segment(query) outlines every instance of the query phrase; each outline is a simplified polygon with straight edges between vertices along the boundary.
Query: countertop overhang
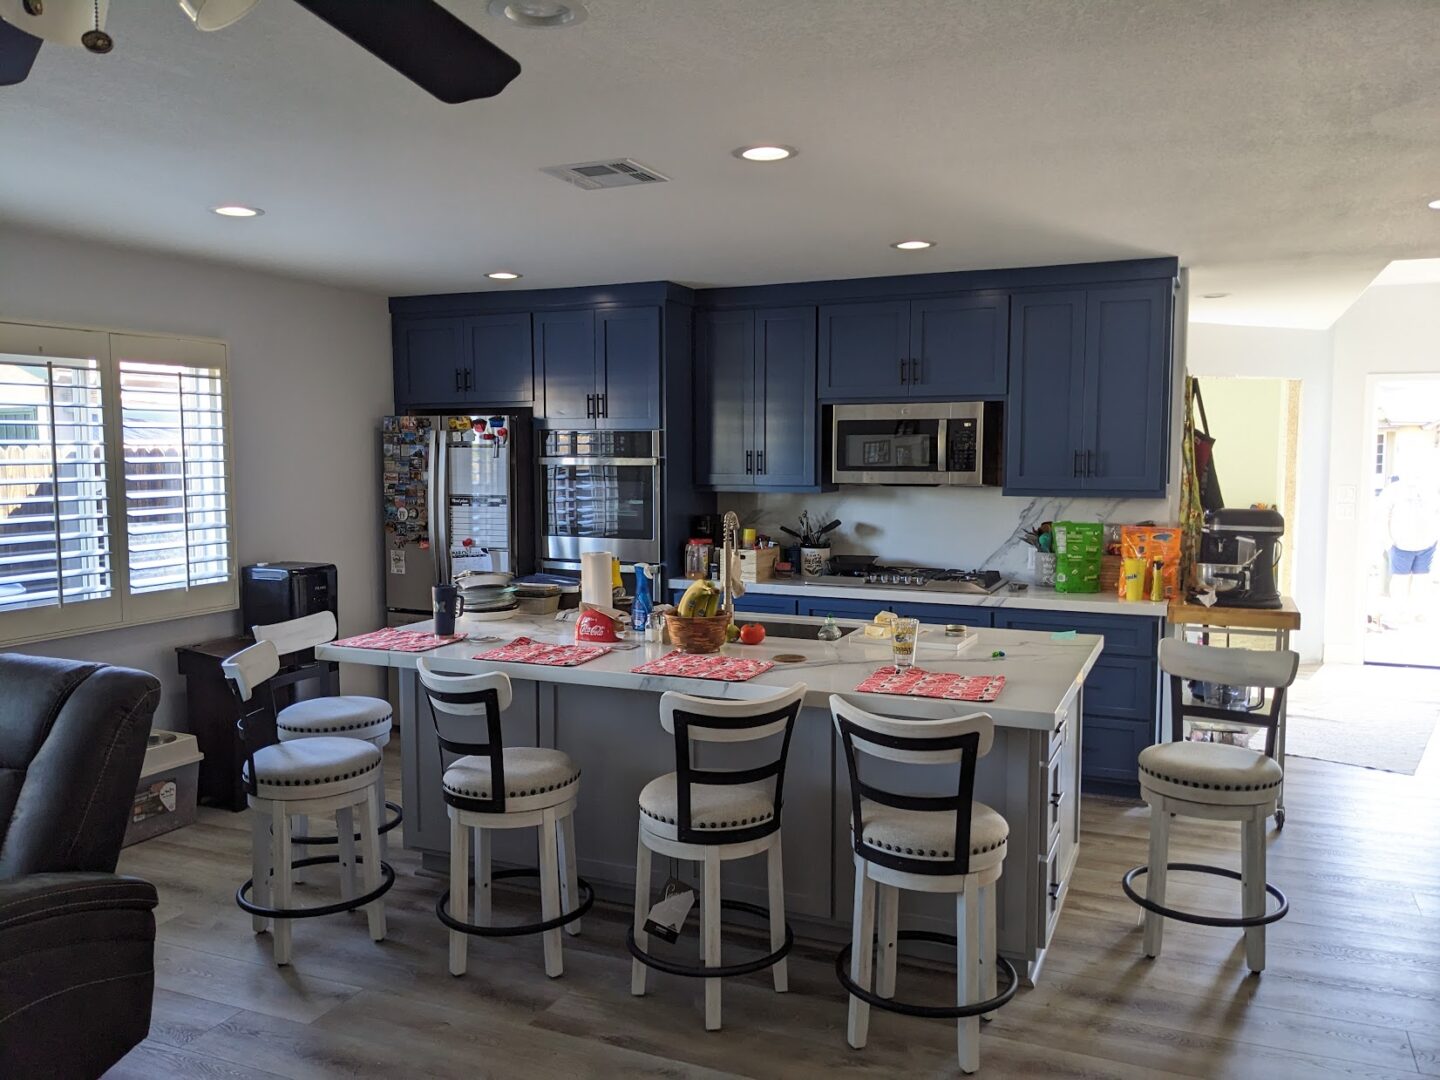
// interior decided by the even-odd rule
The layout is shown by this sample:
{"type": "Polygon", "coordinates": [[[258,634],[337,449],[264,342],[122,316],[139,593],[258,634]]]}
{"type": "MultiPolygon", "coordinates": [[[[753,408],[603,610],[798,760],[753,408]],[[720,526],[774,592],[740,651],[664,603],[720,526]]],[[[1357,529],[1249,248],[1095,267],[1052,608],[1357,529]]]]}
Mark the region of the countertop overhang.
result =
{"type": "MultiPolygon", "coordinates": [[[[411,670],[423,656],[451,674],[501,670],[515,680],[653,692],[677,691],[712,698],[751,699],[767,696],[802,681],[809,686],[804,705],[827,710],[830,695],[841,694],[880,714],[917,719],[939,719],[977,712],[987,712],[999,726],[1050,732],[1061,722],[1101,652],[1103,637],[1085,634],[1057,637],[1049,633],[981,628],[970,631],[977,640],[958,655],[940,627],[932,627],[917,652],[917,665],[927,670],[971,674],[1006,674],[1007,682],[996,702],[981,704],[890,695],[856,694],[855,687],[891,658],[888,644],[863,644],[846,639],[835,643],[776,637],[756,646],[726,645],[722,654],[772,660],[779,654],[804,655],[803,662],[781,664],[745,683],[636,674],[630,669],[674,650],[666,644],[632,643],[575,668],[476,660],[475,656],[520,636],[562,644],[573,643],[573,625],[548,618],[481,621],[461,616],[457,628],[468,640],[421,653],[412,653],[322,645],[315,650],[319,659],[411,670]]],[[[771,616],[765,622],[820,623],[821,619],[771,616]]],[[[430,632],[432,623],[406,625],[407,631],[430,632]]]]}

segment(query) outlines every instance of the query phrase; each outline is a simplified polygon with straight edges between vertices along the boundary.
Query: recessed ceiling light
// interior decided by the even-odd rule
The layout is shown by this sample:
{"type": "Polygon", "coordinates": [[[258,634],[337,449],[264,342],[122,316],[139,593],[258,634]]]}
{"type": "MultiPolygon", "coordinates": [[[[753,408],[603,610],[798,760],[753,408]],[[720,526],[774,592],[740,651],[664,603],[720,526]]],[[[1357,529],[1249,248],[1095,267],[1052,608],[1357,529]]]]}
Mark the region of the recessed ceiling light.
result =
{"type": "Polygon", "coordinates": [[[212,208],[212,212],[222,216],[236,218],[251,218],[263,215],[264,211],[260,209],[238,204],[224,204],[212,208]]]}
{"type": "Polygon", "coordinates": [[[485,277],[495,280],[507,281],[520,279],[523,275],[516,272],[502,270],[487,273],[485,277]]]}
{"type": "Polygon", "coordinates": [[[785,160],[796,155],[798,151],[792,147],[775,144],[764,144],[738,148],[734,151],[733,155],[752,162],[772,162],[785,160]]]}
{"type": "Polygon", "coordinates": [[[1209,299],[1222,299],[1230,296],[1231,294],[1227,292],[1213,292],[1202,294],[1202,298],[1209,299]]]}
{"type": "Polygon", "coordinates": [[[529,28],[556,28],[576,25],[587,18],[588,12],[583,3],[573,2],[566,3],[559,0],[491,0],[487,7],[491,15],[504,18],[516,25],[529,28]]]}
{"type": "Polygon", "coordinates": [[[935,242],[926,240],[911,239],[890,244],[893,248],[904,251],[924,250],[935,246],[935,242]]]}
{"type": "Polygon", "coordinates": [[[1440,198],[1430,200],[1427,205],[1429,209],[1440,211],[1440,198]]]}

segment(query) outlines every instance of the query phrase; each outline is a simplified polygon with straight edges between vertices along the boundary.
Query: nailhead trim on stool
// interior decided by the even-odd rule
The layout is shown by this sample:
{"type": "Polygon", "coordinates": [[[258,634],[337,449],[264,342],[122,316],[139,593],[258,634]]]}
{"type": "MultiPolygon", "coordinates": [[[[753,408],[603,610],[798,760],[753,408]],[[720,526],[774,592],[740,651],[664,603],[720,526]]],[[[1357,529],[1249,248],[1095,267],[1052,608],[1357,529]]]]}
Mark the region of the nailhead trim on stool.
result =
{"type": "Polygon", "coordinates": [[[1222,784],[1198,783],[1194,781],[1167,775],[1148,769],[1141,765],[1140,772],[1161,781],[1199,790],[1238,791],[1266,791],[1278,788],[1283,781],[1283,778],[1269,782],[1253,784],[1222,784]]]}
{"type": "MultiPolygon", "coordinates": [[[[331,776],[307,778],[298,780],[287,780],[275,779],[265,776],[262,770],[259,780],[260,785],[279,787],[297,787],[323,785],[359,777],[373,771],[379,767],[378,763],[373,763],[355,770],[331,776]]],[[[246,764],[243,773],[245,780],[249,781],[249,770],[246,764]]]]}
{"type": "MultiPolygon", "coordinates": [[[[577,769],[568,779],[549,785],[521,790],[507,790],[507,797],[516,798],[530,796],[558,790],[578,782],[582,772],[577,769]]],[[[487,800],[492,797],[488,790],[469,790],[445,780],[442,784],[444,791],[467,798],[487,800]]]]}

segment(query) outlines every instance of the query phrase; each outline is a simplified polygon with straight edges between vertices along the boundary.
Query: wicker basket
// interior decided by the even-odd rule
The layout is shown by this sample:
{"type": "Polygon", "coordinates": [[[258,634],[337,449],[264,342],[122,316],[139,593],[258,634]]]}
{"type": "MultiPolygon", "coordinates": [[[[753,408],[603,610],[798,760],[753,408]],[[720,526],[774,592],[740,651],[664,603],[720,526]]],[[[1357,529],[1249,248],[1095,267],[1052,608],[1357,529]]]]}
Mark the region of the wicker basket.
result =
{"type": "Polygon", "coordinates": [[[672,612],[666,616],[665,625],[672,644],[682,652],[696,654],[716,654],[727,641],[727,630],[733,619],[733,612],[726,610],[714,616],[702,617],[682,617],[672,612]]]}

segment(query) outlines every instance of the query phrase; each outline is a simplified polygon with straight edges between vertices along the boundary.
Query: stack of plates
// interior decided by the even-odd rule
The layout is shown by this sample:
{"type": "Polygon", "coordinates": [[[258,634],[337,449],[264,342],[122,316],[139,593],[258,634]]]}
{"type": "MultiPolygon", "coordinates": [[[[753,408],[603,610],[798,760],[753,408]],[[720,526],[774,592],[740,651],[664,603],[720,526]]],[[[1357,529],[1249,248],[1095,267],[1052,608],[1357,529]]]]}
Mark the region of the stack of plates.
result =
{"type": "Polygon", "coordinates": [[[511,584],[511,575],[503,572],[485,572],[469,571],[457,576],[456,583],[464,600],[464,614],[480,619],[502,619],[512,617],[517,607],[511,584]]]}

